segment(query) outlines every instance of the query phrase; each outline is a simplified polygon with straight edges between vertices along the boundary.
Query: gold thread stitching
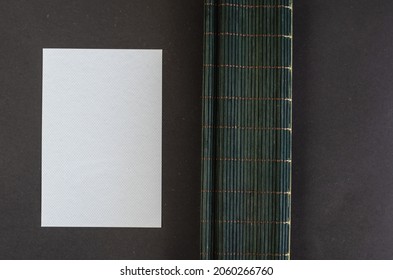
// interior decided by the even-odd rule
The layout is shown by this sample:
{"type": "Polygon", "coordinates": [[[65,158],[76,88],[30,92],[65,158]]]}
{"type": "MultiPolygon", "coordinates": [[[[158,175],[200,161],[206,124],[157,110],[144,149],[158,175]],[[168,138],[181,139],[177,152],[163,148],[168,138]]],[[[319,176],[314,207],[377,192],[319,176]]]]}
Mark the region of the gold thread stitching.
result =
{"type": "Polygon", "coordinates": [[[247,224],[286,224],[290,225],[290,221],[261,221],[243,220],[201,220],[201,223],[208,223],[212,222],[221,223],[230,223],[247,224]]]}
{"type": "Polygon", "coordinates": [[[269,127],[252,127],[234,126],[224,126],[218,125],[220,126],[203,125],[202,128],[206,128],[209,129],[213,128],[224,129],[234,129],[253,130],[267,130],[286,131],[290,131],[293,129],[289,128],[285,128],[269,127]]]}
{"type": "Polygon", "coordinates": [[[253,100],[272,101],[287,101],[292,102],[292,98],[282,98],[276,97],[278,98],[272,97],[249,97],[231,96],[203,96],[200,98],[205,99],[224,99],[243,100],[253,100]]]}
{"type": "Polygon", "coordinates": [[[264,194],[281,195],[291,195],[291,192],[283,192],[265,191],[247,190],[210,190],[202,189],[201,192],[204,193],[238,193],[257,194],[264,194]]]}
{"type": "Polygon", "coordinates": [[[243,4],[225,3],[221,3],[217,4],[213,3],[205,3],[206,6],[221,6],[230,7],[249,8],[281,8],[292,9],[292,7],[291,6],[281,5],[249,5],[243,4]]]}
{"type": "Polygon", "coordinates": [[[244,33],[228,32],[205,32],[204,35],[207,36],[229,36],[248,37],[253,37],[251,38],[258,37],[266,37],[281,38],[285,38],[292,39],[292,37],[291,35],[279,34],[248,34],[244,33]]]}
{"type": "Polygon", "coordinates": [[[278,257],[282,256],[285,257],[289,257],[290,253],[260,253],[242,252],[214,252],[210,253],[204,252],[200,252],[201,255],[210,255],[210,254],[222,256],[232,256],[241,255],[260,256],[273,256],[278,257]]]}
{"type": "Polygon", "coordinates": [[[291,70],[291,67],[287,66],[247,66],[243,65],[227,64],[205,64],[202,66],[207,67],[216,67],[229,68],[248,69],[284,69],[291,70]]]}
{"type": "Polygon", "coordinates": [[[276,162],[291,163],[291,160],[279,159],[265,159],[247,158],[218,158],[202,157],[202,160],[208,160],[227,161],[237,161],[256,162],[276,162]]]}

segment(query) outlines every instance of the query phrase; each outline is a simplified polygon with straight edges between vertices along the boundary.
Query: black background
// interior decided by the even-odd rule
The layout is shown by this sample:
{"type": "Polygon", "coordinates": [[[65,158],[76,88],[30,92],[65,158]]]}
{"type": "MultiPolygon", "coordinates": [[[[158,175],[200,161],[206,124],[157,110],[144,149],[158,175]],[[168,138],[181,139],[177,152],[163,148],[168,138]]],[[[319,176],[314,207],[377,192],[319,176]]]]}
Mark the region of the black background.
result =
{"type": "Polygon", "coordinates": [[[393,28],[393,1],[387,0],[294,0],[294,62],[293,167],[292,238],[291,258],[296,259],[393,259],[393,28]]]}
{"type": "Polygon", "coordinates": [[[199,259],[199,220],[201,101],[203,22],[203,1],[197,0],[80,0],[76,1],[64,0],[0,0],[0,222],[0,258],[6,259],[199,259]],[[163,210],[162,229],[102,228],[41,228],[41,112],[42,48],[120,48],[163,49],[163,210]]]}
{"type": "MultiPolygon", "coordinates": [[[[203,0],[113,0],[109,1],[97,0],[70,1],[60,0],[0,0],[0,259],[198,259],[199,255],[200,104],[202,57],[203,0]],[[41,97],[42,51],[43,47],[71,48],[164,48],[163,96],[163,229],[40,228],[41,174],[41,97]]],[[[296,259],[393,259],[393,105],[393,0],[370,0],[294,0],[294,82],[293,183],[291,257],[296,259]]]]}

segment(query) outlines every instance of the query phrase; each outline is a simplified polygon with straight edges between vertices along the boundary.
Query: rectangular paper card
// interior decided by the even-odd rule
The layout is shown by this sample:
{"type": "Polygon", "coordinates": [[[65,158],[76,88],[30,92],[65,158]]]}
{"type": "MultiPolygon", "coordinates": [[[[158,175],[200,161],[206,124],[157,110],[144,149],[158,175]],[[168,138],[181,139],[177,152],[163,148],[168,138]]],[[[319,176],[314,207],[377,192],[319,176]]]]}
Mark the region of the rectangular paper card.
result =
{"type": "Polygon", "coordinates": [[[43,97],[42,120],[42,213],[41,227],[161,227],[161,182],[162,104],[162,50],[84,49],[43,49],[43,97]]]}

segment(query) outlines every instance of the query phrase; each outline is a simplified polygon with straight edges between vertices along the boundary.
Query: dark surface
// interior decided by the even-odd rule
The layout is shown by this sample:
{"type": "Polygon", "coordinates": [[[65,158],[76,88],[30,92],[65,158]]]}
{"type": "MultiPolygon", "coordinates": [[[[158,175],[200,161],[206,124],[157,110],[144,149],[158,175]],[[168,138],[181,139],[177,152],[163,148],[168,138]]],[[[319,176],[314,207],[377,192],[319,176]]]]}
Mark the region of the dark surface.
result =
{"type": "Polygon", "coordinates": [[[199,259],[200,122],[201,117],[200,104],[202,69],[203,11],[203,0],[114,0],[108,1],[30,0],[1,0],[0,5],[0,213],[0,259],[199,259]],[[43,48],[151,48],[164,49],[163,88],[163,229],[59,228],[40,228],[41,177],[41,105],[42,52],[43,48]]]}
{"type": "Polygon", "coordinates": [[[291,258],[296,259],[393,259],[393,89],[393,1],[387,0],[374,1],[364,0],[309,0],[305,1],[294,0],[294,88],[293,181],[291,258]]]}
{"type": "MultiPolygon", "coordinates": [[[[201,82],[203,1],[158,0],[66,1],[44,0],[39,1],[1,0],[0,14],[0,258],[5,259],[86,259],[168,259],[199,259],[199,230],[200,88],[201,82]],[[41,176],[41,53],[43,47],[92,48],[164,48],[163,145],[163,229],[126,229],[40,228],[41,176]]],[[[292,259],[393,259],[393,130],[393,38],[391,30],[393,23],[393,1],[337,0],[294,0],[294,99],[292,235],[292,259]]]]}

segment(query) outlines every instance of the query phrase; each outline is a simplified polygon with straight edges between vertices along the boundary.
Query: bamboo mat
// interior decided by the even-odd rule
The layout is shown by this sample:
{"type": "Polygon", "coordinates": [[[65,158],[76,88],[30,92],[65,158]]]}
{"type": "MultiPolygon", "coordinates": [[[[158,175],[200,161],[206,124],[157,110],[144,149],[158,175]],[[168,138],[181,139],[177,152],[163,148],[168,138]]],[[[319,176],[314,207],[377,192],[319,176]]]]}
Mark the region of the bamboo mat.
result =
{"type": "Polygon", "coordinates": [[[205,24],[202,141],[201,238],[201,259],[290,259],[291,154],[292,124],[292,0],[205,0],[205,24]]]}

